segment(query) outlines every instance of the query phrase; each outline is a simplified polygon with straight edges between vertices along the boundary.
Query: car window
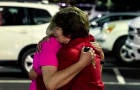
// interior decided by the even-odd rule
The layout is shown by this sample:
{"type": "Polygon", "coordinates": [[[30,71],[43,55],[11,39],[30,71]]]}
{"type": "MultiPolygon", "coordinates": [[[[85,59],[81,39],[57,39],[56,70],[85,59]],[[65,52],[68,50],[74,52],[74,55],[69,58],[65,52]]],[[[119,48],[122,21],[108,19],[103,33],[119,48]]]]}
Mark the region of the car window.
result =
{"type": "Polygon", "coordinates": [[[111,16],[107,16],[109,17],[104,18],[103,22],[105,23],[106,22],[110,22],[120,20],[120,16],[116,15],[117,16],[113,15],[111,16]]]}
{"type": "Polygon", "coordinates": [[[124,16],[121,16],[122,21],[123,20],[132,19],[138,16],[136,15],[128,15],[124,16]]]}
{"type": "Polygon", "coordinates": [[[51,15],[49,14],[50,13],[45,10],[40,9],[28,8],[28,14],[30,21],[30,22],[31,25],[35,25],[47,23],[50,21],[51,17],[51,15]]]}
{"type": "Polygon", "coordinates": [[[19,7],[0,7],[0,19],[1,17],[0,22],[1,24],[0,25],[2,26],[6,26],[21,25],[25,25],[26,23],[25,21],[24,23],[25,14],[24,13],[24,9],[19,7]]]}
{"type": "Polygon", "coordinates": [[[98,20],[97,22],[99,26],[101,26],[105,23],[110,21],[110,17],[109,16],[105,16],[107,17],[104,17],[98,20]]]}
{"type": "Polygon", "coordinates": [[[109,21],[115,21],[120,20],[120,16],[111,16],[109,21]]]}
{"type": "Polygon", "coordinates": [[[114,16],[111,16],[109,20],[109,21],[113,21],[124,20],[135,18],[137,15],[118,15],[114,16]]]}
{"type": "Polygon", "coordinates": [[[88,21],[92,22],[96,21],[105,16],[105,14],[99,14],[88,21]]]}
{"type": "Polygon", "coordinates": [[[131,19],[136,17],[136,15],[115,15],[117,16],[113,15],[112,16],[108,15],[110,16],[103,17],[97,21],[98,25],[101,26],[105,23],[108,22],[116,21],[120,20],[124,20],[131,19]]]}

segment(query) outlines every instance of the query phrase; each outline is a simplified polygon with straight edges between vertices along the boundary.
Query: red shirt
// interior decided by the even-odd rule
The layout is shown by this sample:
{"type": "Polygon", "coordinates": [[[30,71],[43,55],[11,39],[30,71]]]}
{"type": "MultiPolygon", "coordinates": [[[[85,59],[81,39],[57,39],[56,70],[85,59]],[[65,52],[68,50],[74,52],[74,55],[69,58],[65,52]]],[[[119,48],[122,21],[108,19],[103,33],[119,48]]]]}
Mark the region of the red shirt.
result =
{"type": "MultiPolygon", "coordinates": [[[[92,64],[90,64],[87,66],[75,77],[67,84],[58,90],[104,90],[104,85],[101,78],[101,70],[100,59],[101,61],[100,56],[96,52],[95,50],[96,56],[95,60],[96,64],[96,68],[94,68],[92,64]]],[[[94,39],[92,36],[90,36],[83,38],[79,38],[71,40],[69,43],[70,44],[65,45],[59,50],[58,55],[58,64],[59,62],[58,70],[61,70],[66,68],[71,65],[75,63],[79,60],[80,54],[80,52],[83,46],[88,46],[93,48],[94,50],[94,48],[90,43],[90,42],[95,40],[94,39]]]]}

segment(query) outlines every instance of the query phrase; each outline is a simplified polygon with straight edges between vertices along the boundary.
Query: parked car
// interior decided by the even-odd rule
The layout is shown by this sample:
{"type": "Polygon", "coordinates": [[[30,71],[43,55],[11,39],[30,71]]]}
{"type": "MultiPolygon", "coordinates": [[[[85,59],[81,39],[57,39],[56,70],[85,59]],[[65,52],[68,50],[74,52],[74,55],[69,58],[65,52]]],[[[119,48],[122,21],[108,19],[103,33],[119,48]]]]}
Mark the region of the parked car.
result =
{"type": "Polygon", "coordinates": [[[36,49],[36,45],[45,35],[46,30],[49,23],[49,21],[54,14],[59,11],[59,6],[51,4],[47,4],[23,2],[0,2],[0,37],[1,35],[0,42],[0,60],[16,60],[19,64],[24,72],[26,72],[26,73],[31,69],[33,60],[32,58],[34,53],[36,49]]]}
{"type": "Polygon", "coordinates": [[[108,12],[104,13],[106,12],[98,14],[96,16],[91,19],[89,19],[90,23],[91,23],[92,27],[96,27],[99,26],[100,27],[104,25],[104,23],[115,21],[124,20],[131,19],[135,17],[140,15],[140,13],[132,12],[122,12],[118,13],[120,12],[114,13],[108,12]]]}
{"type": "MultiPolygon", "coordinates": [[[[90,20],[89,19],[90,25],[90,33],[94,36],[95,36],[99,33],[100,33],[102,26],[102,25],[97,24],[100,23],[100,19],[105,16],[103,15],[105,14],[99,14],[93,18],[90,20]]],[[[102,20],[101,21],[102,23],[102,20]]]]}
{"type": "Polygon", "coordinates": [[[94,35],[97,41],[102,47],[105,51],[113,52],[113,54],[119,59],[117,60],[122,60],[123,62],[123,58],[121,57],[123,53],[121,52],[120,51],[125,42],[126,39],[128,34],[128,22],[132,19],[140,15],[140,13],[128,13],[124,12],[126,13],[112,13],[103,15],[99,18],[95,19],[96,20],[91,21],[91,24],[93,24],[94,28],[90,28],[90,33],[94,35]],[[96,34],[93,33],[95,32],[96,34]],[[98,34],[97,32],[98,30],[98,34]]]}
{"type": "Polygon", "coordinates": [[[126,41],[125,44],[121,50],[122,54],[123,53],[121,57],[122,57],[122,58],[125,62],[130,63],[134,62],[135,60],[138,61],[140,60],[140,17],[138,17],[130,21],[129,26],[128,32],[128,36],[126,41]]]}
{"type": "Polygon", "coordinates": [[[101,13],[96,16],[88,21],[90,21],[90,31],[93,35],[97,35],[97,33],[99,33],[102,29],[104,24],[107,23],[115,21],[126,20],[131,19],[138,16],[139,15],[140,15],[139,13],[131,13],[133,12],[129,13],[123,12],[125,13],[121,12],[123,13],[111,13],[107,12],[105,13],[101,13]]]}

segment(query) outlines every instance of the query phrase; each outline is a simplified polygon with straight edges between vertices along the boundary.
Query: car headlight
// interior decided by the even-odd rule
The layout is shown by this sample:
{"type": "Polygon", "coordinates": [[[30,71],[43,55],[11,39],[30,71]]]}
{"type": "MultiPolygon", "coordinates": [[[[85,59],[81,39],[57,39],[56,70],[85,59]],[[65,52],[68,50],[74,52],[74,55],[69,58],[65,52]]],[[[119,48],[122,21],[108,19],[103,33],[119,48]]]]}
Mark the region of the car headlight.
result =
{"type": "Polygon", "coordinates": [[[114,30],[115,26],[116,25],[109,25],[105,24],[104,27],[103,31],[106,33],[110,33],[114,30]]]}

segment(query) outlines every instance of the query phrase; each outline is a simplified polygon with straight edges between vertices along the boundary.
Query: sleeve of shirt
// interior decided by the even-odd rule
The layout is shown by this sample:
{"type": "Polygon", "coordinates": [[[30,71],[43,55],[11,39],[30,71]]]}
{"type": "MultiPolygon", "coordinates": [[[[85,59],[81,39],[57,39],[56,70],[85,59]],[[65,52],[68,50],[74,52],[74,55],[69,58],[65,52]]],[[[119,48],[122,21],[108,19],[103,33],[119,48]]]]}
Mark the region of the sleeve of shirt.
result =
{"type": "Polygon", "coordinates": [[[40,53],[39,57],[40,55],[39,60],[40,64],[38,65],[43,66],[56,66],[57,68],[58,64],[57,53],[60,48],[60,45],[58,41],[54,38],[50,38],[49,40],[42,43],[42,51],[41,49],[40,53]]]}

